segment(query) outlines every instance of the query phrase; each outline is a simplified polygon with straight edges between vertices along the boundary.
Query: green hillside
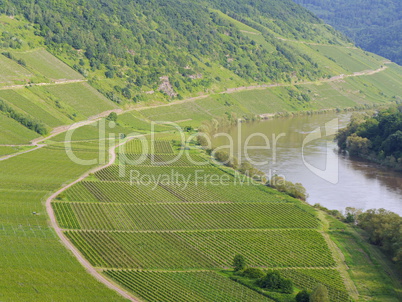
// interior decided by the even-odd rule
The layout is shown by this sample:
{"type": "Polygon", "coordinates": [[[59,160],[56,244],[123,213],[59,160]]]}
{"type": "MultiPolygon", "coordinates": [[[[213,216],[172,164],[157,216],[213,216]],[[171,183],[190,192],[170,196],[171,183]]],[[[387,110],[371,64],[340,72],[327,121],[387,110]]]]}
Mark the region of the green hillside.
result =
{"type": "Polygon", "coordinates": [[[399,64],[402,64],[402,51],[400,46],[402,39],[402,26],[401,17],[402,5],[399,0],[388,0],[384,1],[378,0],[360,0],[356,1],[340,0],[294,0],[294,2],[302,5],[346,35],[359,46],[366,50],[385,57],[399,64]]]}
{"type": "Polygon", "coordinates": [[[151,181],[153,187],[130,184],[130,175],[119,175],[119,162],[126,160],[131,161],[127,168],[155,177],[175,171],[190,178],[199,167],[184,156],[174,163],[168,163],[182,149],[176,129],[168,125],[155,125],[156,144],[141,164],[133,163],[143,150],[138,141],[134,140],[117,149],[117,159],[105,168],[109,148],[116,147],[117,139],[145,134],[148,140],[152,121],[175,122],[184,127],[198,127],[205,121],[231,115],[247,119],[266,114],[311,114],[317,110],[363,109],[402,101],[402,68],[377,55],[359,50],[341,35],[305,9],[290,1],[258,0],[248,3],[233,0],[196,2],[188,0],[93,1],[9,0],[0,2],[0,130],[0,252],[1,256],[0,301],[116,301],[125,300],[118,292],[131,300],[164,301],[294,301],[295,293],[304,288],[311,290],[319,283],[326,285],[332,301],[367,300],[398,301],[398,280],[383,269],[385,261],[377,255],[362,261],[359,251],[372,249],[349,233],[339,233],[347,226],[335,223],[308,205],[260,184],[237,185],[234,171],[211,162],[209,156],[192,144],[187,148],[192,158],[204,164],[201,177],[225,177],[223,185],[198,186],[195,182],[161,185],[151,181]],[[294,295],[250,288],[247,278],[235,276],[231,270],[233,257],[238,253],[244,254],[250,266],[276,270],[293,282],[294,295]],[[82,179],[50,200],[49,196],[85,175],[82,179]],[[115,122],[103,119],[113,111],[119,113],[115,122]],[[66,136],[69,125],[76,127],[71,136],[66,136]],[[330,237],[347,256],[345,260],[330,237]],[[73,158],[87,161],[84,165],[74,162],[73,158]],[[355,267],[360,271],[355,274],[347,266],[355,267]],[[65,153],[69,143],[73,153],[65,153]],[[382,265],[369,266],[378,260],[382,265]]]}
{"type": "MultiPolygon", "coordinates": [[[[290,1],[254,1],[254,5],[240,4],[234,5],[233,1],[211,1],[198,3],[191,1],[139,1],[128,3],[122,0],[108,1],[106,5],[95,1],[69,1],[62,4],[51,1],[41,0],[34,3],[30,1],[8,1],[0,5],[0,12],[6,13],[17,12],[32,22],[35,34],[39,36],[37,43],[30,43],[31,47],[45,44],[55,54],[91,81],[94,86],[101,90],[112,100],[118,103],[122,101],[136,102],[148,99],[146,91],[158,91],[161,84],[161,77],[168,77],[174,91],[166,90],[154,97],[164,98],[167,94],[172,98],[181,97],[208,89],[220,89],[224,87],[257,82],[289,82],[295,79],[316,79],[335,74],[319,65],[309,56],[298,52],[296,48],[277,37],[341,45],[346,43],[342,36],[305,10],[290,1]],[[253,36],[244,32],[248,28],[260,34],[253,36]]],[[[42,52],[34,51],[25,54],[16,52],[15,57],[29,61],[28,67],[33,67],[48,78],[78,78],[72,73],[67,74],[60,65],[51,72],[41,65],[52,60],[42,52]]],[[[24,32],[16,35],[21,44],[4,45],[17,49],[24,47],[24,32]]],[[[4,21],[5,30],[14,25],[4,21]]]]}

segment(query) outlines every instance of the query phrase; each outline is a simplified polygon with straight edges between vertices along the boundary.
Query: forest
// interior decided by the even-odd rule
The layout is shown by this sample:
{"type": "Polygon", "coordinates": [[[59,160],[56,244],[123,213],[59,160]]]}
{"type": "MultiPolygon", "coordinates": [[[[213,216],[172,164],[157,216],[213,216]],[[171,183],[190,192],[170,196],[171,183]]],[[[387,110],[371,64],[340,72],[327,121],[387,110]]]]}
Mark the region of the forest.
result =
{"type": "MultiPolygon", "coordinates": [[[[61,1],[43,0],[32,1],[0,0],[0,13],[11,15],[21,15],[34,24],[35,34],[44,38],[48,49],[90,80],[91,84],[116,103],[141,100],[141,91],[158,90],[161,84],[161,77],[168,77],[176,94],[178,98],[183,94],[201,91],[220,84],[221,78],[213,72],[222,67],[231,71],[235,75],[248,82],[289,82],[293,79],[316,79],[328,76],[324,68],[320,68],[309,56],[300,53],[292,46],[278,39],[275,33],[293,39],[306,39],[313,40],[325,33],[329,37],[327,43],[338,44],[344,41],[340,35],[306,10],[289,0],[279,2],[275,1],[255,1],[251,4],[244,5],[235,1],[216,1],[196,2],[185,0],[176,1],[170,0],[135,1],[117,0],[104,1],[84,0],[61,1]],[[273,47],[271,51],[240,32],[231,21],[217,10],[223,11],[229,16],[261,31],[264,39],[273,47]],[[112,84],[106,86],[107,80],[112,84]]],[[[18,49],[22,44],[5,32],[2,37],[3,45],[18,49]]]]}
{"type": "Polygon", "coordinates": [[[293,0],[297,3],[303,5],[331,25],[342,32],[350,38],[359,46],[366,50],[383,56],[399,64],[402,64],[402,48],[400,47],[402,40],[402,21],[401,16],[402,6],[402,2],[398,0],[356,0],[352,1],[344,0],[293,0]]]}
{"type": "Polygon", "coordinates": [[[393,107],[379,112],[372,115],[364,115],[358,114],[353,116],[348,126],[338,132],[336,139],[341,150],[347,150],[350,155],[368,159],[374,161],[400,169],[402,165],[402,106],[398,107],[393,107]]]}

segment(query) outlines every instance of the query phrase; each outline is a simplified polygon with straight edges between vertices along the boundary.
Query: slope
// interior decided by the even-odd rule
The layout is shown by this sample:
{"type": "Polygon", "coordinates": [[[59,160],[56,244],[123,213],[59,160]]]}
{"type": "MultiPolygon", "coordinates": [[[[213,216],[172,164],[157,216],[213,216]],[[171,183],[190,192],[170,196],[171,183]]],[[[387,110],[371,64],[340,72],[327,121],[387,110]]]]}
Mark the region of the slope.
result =
{"type": "MultiPolygon", "coordinates": [[[[96,164],[82,166],[75,163],[65,154],[66,125],[96,117],[103,111],[115,110],[120,105],[126,110],[117,119],[118,126],[107,122],[106,136],[149,132],[151,120],[177,121],[182,125],[199,126],[202,121],[233,112],[242,116],[289,111],[311,111],[329,108],[363,107],[401,100],[401,71],[398,66],[387,64],[383,69],[384,59],[355,49],[330,28],[309,13],[288,2],[271,1],[271,13],[262,7],[263,1],[255,1],[258,10],[247,4],[230,7],[233,2],[208,2],[207,8],[189,1],[172,2],[146,1],[132,1],[136,14],[119,1],[73,1],[69,2],[37,1],[9,1],[0,7],[9,15],[19,13],[12,18],[3,15],[1,25],[10,33],[3,36],[3,50],[13,56],[0,56],[14,74],[1,70],[2,88],[0,98],[16,111],[35,118],[60,135],[50,138],[41,149],[0,161],[1,180],[0,199],[2,230],[0,235],[2,253],[6,256],[1,268],[7,273],[1,281],[1,300],[8,301],[79,300],[94,301],[120,301],[120,297],[108,290],[85,272],[74,257],[64,249],[50,227],[43,200],[65,184],[73,181],[96,164]],[[180,97],[195,97],[172,102],[172,98],[158,92],[161,76],[167,76],[180,97]],[[36,60],[32,54],[38,54],[46,60],[36,60]],[[22,14],[32,21],[27,23],[22,14]]],[[[247,233],[237,230],[232,232],[200,216],[208,205],[189,204],[187,208],[177,200],[179,196],[196,202],[208,195],[215,197],[230,196],[240,202],[252,195],[233,190],[224,194],[218,189],[209,188],[197,196],[193,190],[171,194],[162,188],[154,192],[143,190],[143,200],[169,197],[178,204],[165,208],[159,205],[149,207],[161,215],[158,230],[190,227],[187,223],[178,223],[177,211],[184,211],[182,218],[195,217],[199,225],[198,234],[167,234],[186,245],[186,265],[191,268],[196,265],[190,261],[195,254],[199,264],[215,269],[230,264],[233,248],[225,253],[216,250],[207,257],[197,257],[203,253],[194,249],[213,249],[205,229],[212,228],[223,244],[232,242],[235,236],[243,238],[241,249],[247,253],[247,233]]],[[[83,202],[71,200],[61,201],[60,212],[71,216],[70,223],[59,218],[76,238],[84,236],[95,245],[94,235],[112,241],[145,236],[149,246],[158,242],[154,234],[119,234],[133,225],[130,219],[140,212],[141,205],[105,204],[91,199],[83,202]],[[103,218],[99,222],[85,210],[88,203],[103,218]],[[114,218],[113,208],[126,218],[103,227],[114,218]],[[83,224],[88,233],[70,226],[83,224]]],[[[155,293],[144,280],[163,280],[179,289],[198,292],[196,298],[232,294],[241,300],[248,295],[252,301],[257,296],[237,284],[210,272],[170,274],[114,270],[112,251],[108,260],[97,249],[92,260],[94,264],[105,263],[108,270],[105,274],[138,294],[141,285],[142,295],[155,293]],[[201,280],[207,283],[219,281],[225,288],[217,286],[202,294],[196,284],[201,280]]],[[[99,150],[105,141],[99,128],[83,123],[72,136],[72,148],[80,159],[97,159],[107,148],[99,150]]],[[[0,134],[4,144],[24,144],[39,135],[1,113],[7,135],[0,134]]],[[[113,198],[132,201],[137,192],[132,192],[124,186],[101,184],[100,192],[110,191],[103,200],[113,198]]],[[[252,205],[248,198],[244,207],[248,215],[254,216],[260,206],[270,215],[275,207],[269,200],[265,205],[252,205]]],[[[139,269],[132,247],[126,246],[120,261],[126,261],[131,269],[139,269]]],[[[175,266],[174,262],[166,263],[162,254],[156,254],[153,263],[144,251],[140,264],[175,266]]],[[[249,233],[262,242],[279,230],[268,230],[262,235],[256,231],[249,233]]],[[[250,253],[252,262],[267,266],[261,252],[250,253]]],[[[174,259],[181,250],[161,240],[170,250],[169,259],[174,259]]],[[[321,277],[321,282],[331,283],[333,265],[327,265],[328,278],[321,277]]],[[[281,199],[281,194],[261,192],[261,196],[281,199]]],[[[308,229],[302,235],[320,238],[316,231],[308,229]]],[[[290,259],[272,259],[279,265],[292,263],[290,259]]],[[[87,186],[96,191],[98,183],[92,178],[87,186]]],[[[230,209],[239,218],[239,204],[230,209]]],[[[308,260],[308,254],[299,246],[302,258],[308,260]]],[[[80,241],[84,250],[91,254],[85,241],[80,241]]],[[[262,216],[262,227],[272,228],[262,216]]],[[[171,129],[158,125],[159,133],[171,129]]],[[[142,231],[157,228],[144,224],[142,231]]],[[[296,275],[310,275],[296,269],[296,275]]],[[[83,196],[96,197],[84,191],[83,196]]],[[[175,137],[168,133],[167,141],[175,137]]],[[[151,211],[144,207],[144,215],[151,211]]],[[[331,257],[325,253],[328,264],[331,257]]],[[[274,257],[276,253],[265,251],[274,257]]]]}
{"type": "Polygon", "coordinates": [[[402,52],[400,48],[400,44],[402,40],[402,23],[400,17],[400,13],[402,9],[401,2],[397,0],[392,0],[382,1],[378,0],[362,1],[356,1],[338,0],[334,1],[324,0],[319,1],[313,0],[294,0],[295,2],[304,6],[338,30],[342,32],[355,42],[359,46],[366,50],[385,57],[399,64],[402,64],[402,52]]]}

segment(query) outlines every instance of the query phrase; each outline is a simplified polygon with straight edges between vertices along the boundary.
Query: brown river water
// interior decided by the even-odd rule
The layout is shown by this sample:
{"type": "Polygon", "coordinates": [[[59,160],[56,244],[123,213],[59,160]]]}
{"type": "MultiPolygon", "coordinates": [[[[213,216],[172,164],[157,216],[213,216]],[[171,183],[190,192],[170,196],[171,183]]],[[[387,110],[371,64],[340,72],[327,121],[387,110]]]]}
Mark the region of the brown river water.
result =
{"type": "Polygon", "coordinates": [[[334,113],[300,117],[273,119],[265,121],[245,124],[231,128],[213,140],[214,146],[231,146],[223,149],[232,149],[235,156],[249,161],[268,176],[278,174],[293,182],[300,182],[307,190],[309,197],[307,201],[311,204],[319,203],[330,209],[344,210],[347,206],[364,209],[384,208],[402,215],[402,173],[393,171],[375,164],[350,158],[344,154],[339,154],[333,135],[334,131],[347,125],[351,114],[338,114],[334,113]]]}

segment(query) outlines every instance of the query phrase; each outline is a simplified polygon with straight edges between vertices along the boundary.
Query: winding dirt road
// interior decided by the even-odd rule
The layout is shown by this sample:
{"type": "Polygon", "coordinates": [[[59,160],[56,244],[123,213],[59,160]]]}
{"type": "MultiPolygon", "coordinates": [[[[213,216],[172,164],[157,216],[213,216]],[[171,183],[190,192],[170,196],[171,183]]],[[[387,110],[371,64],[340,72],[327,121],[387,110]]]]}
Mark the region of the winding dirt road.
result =
{"type": "Polygon", "coordinates": [[[58,195],[72,186],[77,183],[86,178],[89,174],[94,173],[113,164],[116,158],[116,149],[120,146],[124,144],[128,141],[136,137],[132,137],[123,142],[109,149],[109,161],[106,165],[94,168],[89,171],[73,182],[67,185],[50,196],[46,201],[46,210],[49,217],[51,226],[53,227],[61,241],[66,248],[72,252],[77,259],[86,270],[90,274],[95,277],[98,281],[104,284],[109,288],[115,291],[122,296],[128,300],[136,302],[141,302],[128,292],[105,277],[92,266],[72,243],[68,239],[64,234],[62,230],[57,223],[55,215],[51,203],[58,195]]]}
{"type": "MultiPolygon", "coordinates": [[[[79,251],[68,239],[64,234],[62,230],[58,225],[56,219],[51,203],[58,195],[75,184],[81,181],[91,174],[113,164],[116,158],[116,149],[128,141],[136,137],[131,137],[124,142],[109,149],[109,162],[105,165],[92,169],[73,182],[65,186],[50,196],[46,201],[46,210],[50,219],[50,224],[54,229],[64,246],[73,253],[73,254],[84,267],[86,271],[109,288],[115,291],[128,300],[138,302],[140,301],[131,294],[116,284],[105,277],[91,265],[79,251]]],[[[209,94],[164,104],[158,104],[151,106],[134,107],[126,110],[116,109],[103,112],[84,121],[76,123],[72,125],[61,126],[54,129],[50,136],[37,138],[31,142],[36,148],[14,154],[0,160],[3,160],[36,150],[47,145],[45,144],[40,144],[46,140],[71,129],[75,129],[95,122],[105,117],[112,112],[116,112],[117,114],[121,114],[132,111],[139,111],[159,107],[171,106],[195,101],[196,100],[207,98],[209,94]]],[[[300,85],[313,84],[323,82],[329,82],[341,80],[347,77],[361,76],[366,75],[371,75],[385,70],[388,66],[383,66],[376,70],[371,70],[358,72],[348,75],[341,75],[326,79],[314,82],[307,82],[297,83],[300,85]]],[[[258,85],[233,88],[228,89],[221,93],[233,93],[246,90],[263,89],[282,86],[290,86],[293,84],[267,84],[265,85],[258,85]]],[[[66,81],[58,83],[44,84],[45,85],[64,84],[68,82],[66,81]]],[[[84,80],[74,80],[67,83],[80,82],[84,80]]],[[[20,86],[15,87],[10,87],[6,89],[20,88],[20,86]]],[[[1,90],[6,88],[2,86],[1,90]]],[[[20,85],[23,87],[26,85],[20,85]]]]}

